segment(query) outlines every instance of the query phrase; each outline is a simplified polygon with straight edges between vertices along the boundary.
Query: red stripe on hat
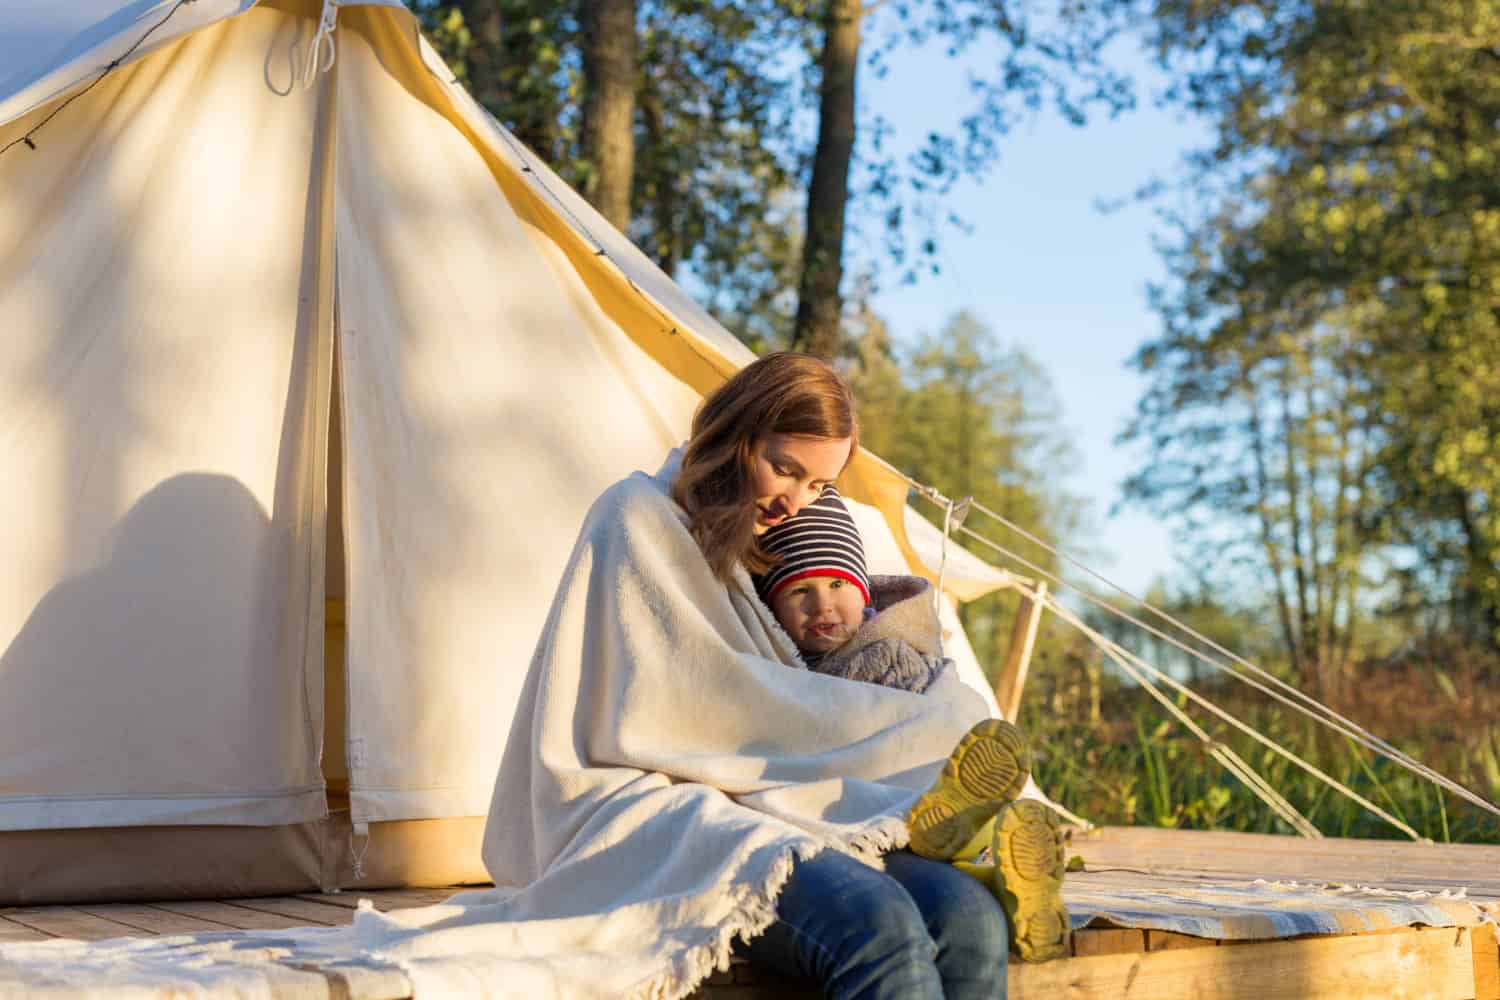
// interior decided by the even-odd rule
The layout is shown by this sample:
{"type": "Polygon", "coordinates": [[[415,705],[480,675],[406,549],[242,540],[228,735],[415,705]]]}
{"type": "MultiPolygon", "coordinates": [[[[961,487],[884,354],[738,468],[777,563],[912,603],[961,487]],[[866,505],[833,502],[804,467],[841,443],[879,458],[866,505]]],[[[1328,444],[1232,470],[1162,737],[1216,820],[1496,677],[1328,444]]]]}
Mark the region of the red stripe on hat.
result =
{"type": "Polygon", "coordinates": [[[817,567],[795,573],[778,582],[771,590],[765,599],[767,604],[771,604],[779,593],[787,586],[800,580],[817,577],[833,577],[842,579],[855,585],[862,595],[867,606],[871,604],[871,596],[865,585],[854,575],[846,571],[833,567],[817,567]]]}

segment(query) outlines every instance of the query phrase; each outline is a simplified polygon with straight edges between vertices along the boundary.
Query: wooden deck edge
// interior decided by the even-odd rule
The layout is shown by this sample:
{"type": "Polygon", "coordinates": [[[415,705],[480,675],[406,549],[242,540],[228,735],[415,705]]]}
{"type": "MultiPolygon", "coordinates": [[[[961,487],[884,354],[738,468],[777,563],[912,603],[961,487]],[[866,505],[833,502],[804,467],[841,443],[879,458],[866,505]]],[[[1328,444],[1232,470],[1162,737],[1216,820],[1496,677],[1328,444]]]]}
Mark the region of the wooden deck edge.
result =
{"type": "MultiPolygon", "coordinates": [[[[1217,941],[1168,932],[1099,927],[1074,933],[1078,957],[1035,965],[1010,963],[1008,997],[1012,1000],[1049,1000],[1059,997],[1117,1000],[1121,998],[1224,1000],[1305,1000],[1346,1000],[1353,996],[1377,1000],[1500,1000],[1500,962],[1493,924],[1472,927],[1400,927],[1365,933],[1276,940],[1217,941]]],[[[802,986],[763,977],[750,966],[738,964],[730,972],[714,974],[694,996],[692,1000],[774,1000],[781,997],[816,998],[820,995],[802,986]]]]}
{"type": "Polygon", "coordinates": [[[1497,942],[1497,929],[1494,923],[1484,922],[1472,928],[1472,953],[1475,1000],[1500,1000],[1500,946],[1497,942]]]}
{"type": "Polygon", "coordinates": [[[1346,1000],[1350,997],[1389,1000],[1465,1000],[1476,996],[1474,928],[1410,928],[1390,934],[1315,937],[1247,943],[1230,947],[1171,948],[1157,951],[1084,956],[1035,965],[1010,965],[1009,1000],[1050,1000],[1060,996],[1109,998],[1138,997],[1156,1000],[1346,1000]]]}

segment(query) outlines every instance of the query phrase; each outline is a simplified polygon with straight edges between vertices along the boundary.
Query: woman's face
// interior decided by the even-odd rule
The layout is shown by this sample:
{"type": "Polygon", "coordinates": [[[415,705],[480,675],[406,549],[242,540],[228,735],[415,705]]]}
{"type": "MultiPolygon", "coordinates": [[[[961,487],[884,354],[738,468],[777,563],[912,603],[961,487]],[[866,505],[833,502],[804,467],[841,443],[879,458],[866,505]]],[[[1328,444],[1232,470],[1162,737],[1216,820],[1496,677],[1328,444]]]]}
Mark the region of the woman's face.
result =
{"type": "Polygon", "coordinates": [[[824,488],[836,479],[848,461],[852,445],[851,438],[825,438],[773,433],[758,439],[753,448],[752,482],[757,512],[754,533],[758,535],[791,517],[818,498],[824,488]]]}

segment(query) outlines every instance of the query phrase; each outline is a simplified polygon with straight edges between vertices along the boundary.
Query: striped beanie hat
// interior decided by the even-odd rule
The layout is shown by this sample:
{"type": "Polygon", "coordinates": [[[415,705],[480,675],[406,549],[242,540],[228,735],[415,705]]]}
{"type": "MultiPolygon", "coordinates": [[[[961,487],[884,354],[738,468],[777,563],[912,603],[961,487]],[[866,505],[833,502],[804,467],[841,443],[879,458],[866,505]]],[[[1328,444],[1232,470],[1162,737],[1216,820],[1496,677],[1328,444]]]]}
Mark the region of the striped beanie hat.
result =
{"type": "Polygon", "coordinates": [[[818,499],[785,521],[768,529],[759,539],[762,550],[781,559],[766,575],[754,577],[757,593],[768,605],[781,589],[797,580],[817,576],[837,576],[859,587],[867,606],[871,599],[862,541],[853,517],[835,488],[829,485],[818,499]]]}

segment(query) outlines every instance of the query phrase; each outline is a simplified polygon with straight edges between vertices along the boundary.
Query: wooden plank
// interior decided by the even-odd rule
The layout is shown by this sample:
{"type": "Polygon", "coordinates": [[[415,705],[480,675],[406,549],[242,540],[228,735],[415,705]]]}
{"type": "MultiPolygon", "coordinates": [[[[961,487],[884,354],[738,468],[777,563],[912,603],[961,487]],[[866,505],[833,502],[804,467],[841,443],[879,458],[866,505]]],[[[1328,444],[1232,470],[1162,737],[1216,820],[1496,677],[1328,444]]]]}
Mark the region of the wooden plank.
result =
{"type": "Polygon", "coordinates": [[[292,896],[284,897],[268,897],[237,899],[230,901],[233,905],[281,916],[299,921],[304,925],[340,926],[352,923],[352,910],[343,907],[292,896]]]}
{"type": "Polygon", "coordinates": [[[48,935],[19,923],[8,921],[0,912],[0,943],[43,940],[48,940],[48,935]]]}
{"type": "Polygon", "coordinates": [[[1175,932],[1154,930],[1146,930],[1146,951],[1162,951],[1175,949],[1209,947],[1217,946],[1219,942],[1213,939],[1200,937],[1175,932]]]}
{"type": "Polygon", "coordinates": [[[88,914],[131,926],[149,934],[165,935],[233,930],[229,925],[146,905],[128,904],[78,904],[76,908],[88,914]]]}
{"type": "Polygon", "coordinates": [[[160,909],[201,919],[237,929],[265,929],[276,930],[307,926],[307,921],[217,901],[174,901],[151,904],[160,909]]]}
{"type": "Polygon", "coordinates": [[[1073,948],[1075,956],[1087,956],[1140,953],[1146,951],[1146,942],[1145,933],[1138,929],[1089,928],[1073,932],[1073,948]]]}
{"type": "Polygon", "coordinates": [[[456,893],[481,888],[474,886],[458,887],[408,888],[389,890],[380,893],[376,906],[385,910],[383,903],[388,903],[390,909],[410,908],[444,903],[456,893]]]}
{"type": "Polygon", "coordinates": [[[341,893],[307,893],[295,894],[297,898],[352,910],[357,909],[360,900],[368,898],[375,902],[378,909],[384,909],[379,906],[377,897],[381,895],[383,891],[361,893],[352,891],[341,893]]]}
{"type": "Polygon", "coordinates": [[[25,926],[51,937],[85,940],[100,940],[112,938],[149,936],[149,933],[138,928],[86,913],[73,907],[55,906],[51,907],[19,907],[5,911],[5,919],[25,926]]]}
{"type": "Polygon", "coordinates": [[[1482,923],[1471,930],[1472,959],[1474,974],[1475,1000],[1500,1000],[1500,947],[1497,943],[1497,933],[1495,923],[1482,923]]]}
{"type": "Polygon", "coordinates": [[[1105,827],[1074,838],[1070,848],[1083,856],[1090,870],[1118,867],[1173,873],[1237,875],[1243,877],[1287,878],[1318,883],[1336,882],[1404,889],[1467,888],[1467,898],[1477,901],[1500,899],[1500,845],[1450,844],[1438,845],[1332,837],[1317,841],[1288,836],[1217,831],[1194,831],[1145,828],[1105,827]]]}
{"type": "Polygon", "coordinates": [[[1404,934],[1315,937],[1263,942],[1236,947],[1175,949],[1137,954],[1098,955],[1036,964],[1011,965],[1008,995],[1012,1000],[1054,1000],[1058,998],[1149,998],[1153,1000],[1226,1000],[1248,997],[1275,1000],[1454,1000],[1474,996],[1474,982],[1467,928],[1408,929],[1404,934]]]}
{"type": "Polygon", "coordinates": [[[1037,582],[1035,595],[1027,594],[1021,598],[1014,623],[1007,657],[996,685],[996,698],[1003,717],[1008,720],[1016,721],[1047,591],[1046,582],[1037,582]]]}
{"type": "Polygon", "coordinates": [[[345,892],[334,894],[319,894],[315,893],[297,894],[296,898],[354,910],[361,899],[370,899],[378,910],[383,911],[433,905],[444,902],[455,893],[474,887],[452,887],[448,888],[417,888],[345,892]]]}

